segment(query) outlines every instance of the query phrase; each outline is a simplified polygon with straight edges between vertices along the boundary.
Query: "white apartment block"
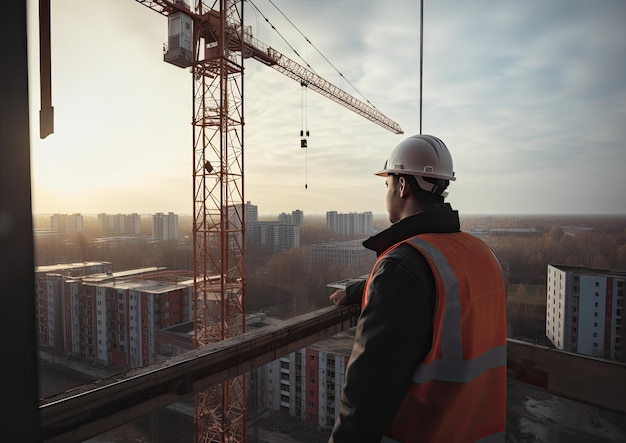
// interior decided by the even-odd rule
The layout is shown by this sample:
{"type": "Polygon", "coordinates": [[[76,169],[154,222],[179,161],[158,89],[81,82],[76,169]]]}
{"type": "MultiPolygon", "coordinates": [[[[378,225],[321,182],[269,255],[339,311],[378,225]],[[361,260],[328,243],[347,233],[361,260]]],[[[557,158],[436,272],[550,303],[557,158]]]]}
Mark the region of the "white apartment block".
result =
{"type": "Polygon", "coordinates": [[[99,233],[103,235],[140,235],[141,231],[140,217],[137,213],[129,214],[108,214],[102,213],[98,215],[98,223],[99,233]]]}
{"type": "Polygon", "coordinates": [[[171,212],[167,213],[169,214],[157,213],[152,216],[152,238],[155,240],[177,240],[179,236],[178,215],[171,212]]]}
{"type": "Polygon", "coordinates": [[[79,212],[74,214],[55,214],[51,216],[51,229],[61,234],[69,234],[77,232],[83,232],[83,216],[79,212]]]}
{"type": "Polygon", "coordinates": [[[373,233],[373,215],[371,212],[357,213],[338,213],[335,211],[327,211],[326,218],[327,229],[333,231],[338,235],[344,235],[348,236],[353,235],[369,235],[373,233]]]}
{"type": "Polygon", "coordinates": [[[626,271],[614,271],[564,265],[548,264],[546,319],[546,335],[557,349],[607,359],[624,361],[626,353],[623,347],[622,317],[626,279],[626,271]]]}

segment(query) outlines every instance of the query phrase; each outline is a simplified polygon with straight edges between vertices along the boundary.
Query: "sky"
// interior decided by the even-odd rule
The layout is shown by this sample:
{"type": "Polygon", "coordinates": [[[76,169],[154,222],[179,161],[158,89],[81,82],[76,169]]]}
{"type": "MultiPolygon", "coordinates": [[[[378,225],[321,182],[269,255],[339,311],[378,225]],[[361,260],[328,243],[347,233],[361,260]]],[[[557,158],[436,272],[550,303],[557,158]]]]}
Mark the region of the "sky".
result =
{"type": "MultiPolygon", "coordinates": [[[[422,133],[440,136],[452,153],[457,180],[450,185],[448,200],[462,214],[626,214],[626,25],[626,2],[620,0],[485,1],[425,0],[424,25],[422,133]]],[[[305,107],[301,85],[279,72],[248,58],[245,63],[245,178],[244,199],[258,206],[259,214],[277,214],[299,209],[310,215],[328,211],[385,213],[385,180],[373,174],[382,167],[391,149],[405,138],[420,132],[420,2],[416,0],[246,0],[245,19],[255,37],[297,62],[310,65],[318,75],[363,101],[368,101],[403,128],[404,134],[396,135],[313,91],[307,91],[305,107]],[[299,148],[304,119],[310,134],[307,150],[299,148]]],[[[55,133],[41,141],[38,134],[39,88],[37,0],[28,0],[33,213],[193,213],[191,108],[192,82],[190,71],[163,62],[162,47],[167,38],[167,18],[132,0],[52,0],[52,99],[55,110],[55,133]]]]}

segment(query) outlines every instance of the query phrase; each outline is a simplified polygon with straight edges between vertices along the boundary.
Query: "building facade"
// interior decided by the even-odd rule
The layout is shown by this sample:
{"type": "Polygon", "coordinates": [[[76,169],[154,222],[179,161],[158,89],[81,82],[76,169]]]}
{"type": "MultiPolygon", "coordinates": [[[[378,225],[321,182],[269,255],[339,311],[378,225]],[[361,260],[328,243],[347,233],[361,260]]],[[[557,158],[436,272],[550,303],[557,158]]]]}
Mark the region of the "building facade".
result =
{"type": "Polygon", "coordinates": [[[357,213],[338,213],[335,211],[327,211],[326,216],[326,221],[327,229],[334,232],[338,235],[350,236],[353,235],[371,235],[373,232],[373,215],[371,212],[357,213]]]}
{"type": "Polygon", "coordinates": [[[73,356],[82,360],[129,369],[155,363],[159,360],[156,338],[158,330],[193,320],[193,278],[174,282],[157,280],[160,268],[148,268],[112,273],[110,263],[89,263],[82,267],[64,268],[60,266],[55,270],[43,268],[36,271],[38,307],[39,344],[49,350],[59,354],[73,356]]]}
{"type": "Polygon", "coordinates": [[[102,213],[98,215],[98,230],[101,235],[111,235],[115,236],[120,235],[141,235],[141,229],[140,217],[137,213],[129,214],[108,214],[102,213]]]}
{"type": "Polygon", "coordinates": [[[253,223],[257,222],[258,220],[258,208],[256,205],[252,205],[250,201],[247,201],[244,208],[244,219],[246,227],[253,223]]]}
{"type": "Polygon", "coordinates": [[[282,251],[290,249],[296,249],[300,247],[300,226],[296,224],[276,222],[256,222],[247,227],[248,236],[247,237],[256,247],[274,252],[282,251]]]}
{"type": "Polygon", "coordinates": [[[55,214],[51,216],[51,229],[61,234],[70,234],[78,232],[83,232],[84,225],[83,224],[83,216],[79,212],[74,214],[55,214]]]}
{"type": "Polygon", "coordinates": [[[622,319],[624,292],[626,284],[626,271],[613,271],[563,265],[548,264],[546,318],[546,335],[557,349],[611,360],[626,361],[623,344],[622,319]]]}
{"type": "Polygon", "coordinates": [[[171,212],[167,213],[169,214],[157,213],[152,216],[152,238],[155,240],[177,240],[179,236],[178,215],[171,212]]]}
{"type": "Polygon", "coordinates": [[[290,214],[286,213],[282,213],[278,215],[278,222],[285,224],[293,224],[297,225],[301,227],[303,223],[304,216],[303,211],[299,210],[293,210],[290,214]]]}

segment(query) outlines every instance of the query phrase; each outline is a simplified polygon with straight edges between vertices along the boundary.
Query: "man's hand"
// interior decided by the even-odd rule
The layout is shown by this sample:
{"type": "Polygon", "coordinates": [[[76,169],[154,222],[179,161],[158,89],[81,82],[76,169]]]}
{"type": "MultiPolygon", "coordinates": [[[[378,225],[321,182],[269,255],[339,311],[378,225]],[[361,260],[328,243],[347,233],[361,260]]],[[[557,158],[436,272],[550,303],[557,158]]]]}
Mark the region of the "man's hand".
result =
{"type": "Polygon", "coordinates": [[[348,301],[346,291],[344,290],[338,289],[329,296],[329,298],[332,302],[334,304],[337,306],[347,304],[348,301]]]}

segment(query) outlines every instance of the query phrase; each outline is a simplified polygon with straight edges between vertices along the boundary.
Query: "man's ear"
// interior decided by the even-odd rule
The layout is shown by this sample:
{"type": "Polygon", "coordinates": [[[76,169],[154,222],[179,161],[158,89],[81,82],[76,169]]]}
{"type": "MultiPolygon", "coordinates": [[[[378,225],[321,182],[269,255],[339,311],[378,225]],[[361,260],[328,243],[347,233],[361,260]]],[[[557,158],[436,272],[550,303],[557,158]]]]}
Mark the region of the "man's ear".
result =
{"type": "Polygon", "coordinates": [[[399,191],[400,197],[403,197],[407,195],[408,185],[407,180],[403,177],[399,177],[398,184],[399,191]]]}

